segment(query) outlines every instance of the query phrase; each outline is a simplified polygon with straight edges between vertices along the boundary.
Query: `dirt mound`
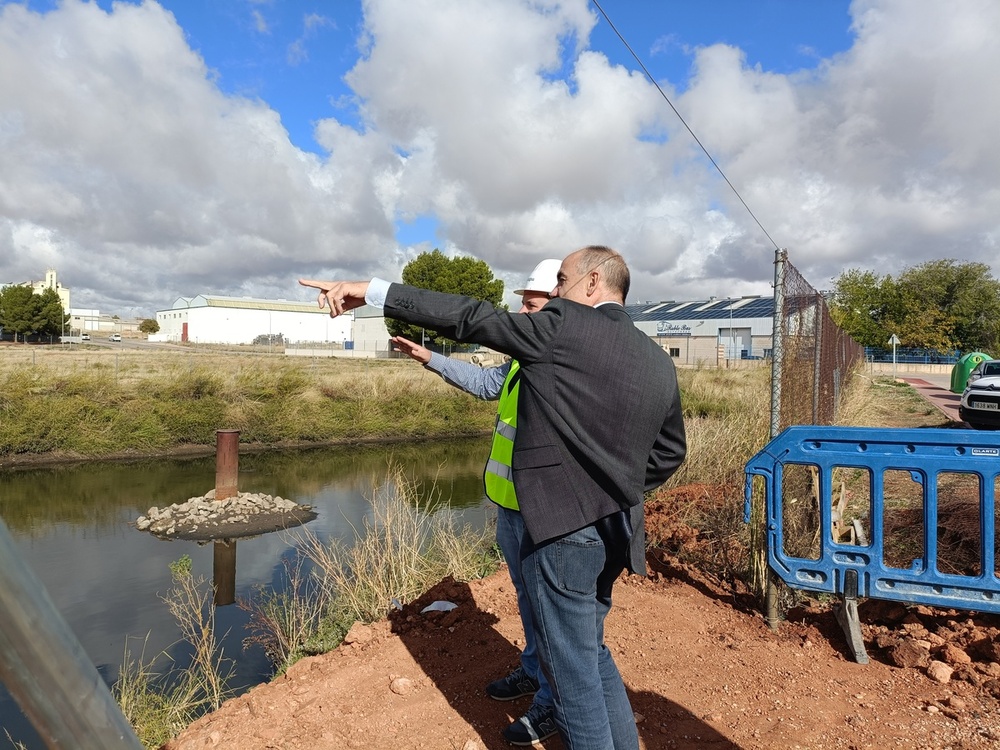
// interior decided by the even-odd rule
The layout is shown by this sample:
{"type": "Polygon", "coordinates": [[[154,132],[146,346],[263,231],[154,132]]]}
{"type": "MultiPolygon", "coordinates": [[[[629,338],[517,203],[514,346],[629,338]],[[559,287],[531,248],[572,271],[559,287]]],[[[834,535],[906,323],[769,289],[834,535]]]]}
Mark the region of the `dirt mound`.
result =
{"type": "MultiPolygon", "coordinates": [[[[797,607],[776,634],[759,617],[708,578],[664,555],[651,561],[655,572],[650,578],[623,578],[615,588],[615,606],[606,623],[606,638],[628,686],[644,748],[703,748],[778,749],[947,748],[967,750],[1000,747],[1000,717],[997,712],[1000,642],[997,618],[866,601],[862,611],[864,636],[873,660],[864,666],[853,663],[831,611],[817,607],[797,607]]],[[[499,732],[527,707],[527,700],[499,704],[483,694],[484,684],[516,666],[521,634],[512,587],[505,570],[487,579],[466,584],[447,580],[382,623],[354,627],[346,643],[333,652],[299,661],[286,675],[227,702],[220,710],[199,720],[165,747],[171,750],[214,748],[312,750],[366,748],[375,750],[509,748],[499,732]],[[435,600],[457,604],[451,611],[421,611],[435,600]]],[[[559,738],[551,738],[542,747],[562,748],[559,738]]]]}

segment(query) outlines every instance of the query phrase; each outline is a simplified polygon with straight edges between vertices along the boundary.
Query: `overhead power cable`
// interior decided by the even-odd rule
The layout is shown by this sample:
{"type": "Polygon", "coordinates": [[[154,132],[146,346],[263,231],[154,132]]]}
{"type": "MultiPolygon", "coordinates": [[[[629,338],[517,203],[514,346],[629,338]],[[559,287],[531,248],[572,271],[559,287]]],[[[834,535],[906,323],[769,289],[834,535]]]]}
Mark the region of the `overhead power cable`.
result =
{"type": "Polygon", "coordinates": [[[597,0],[591,0],[622,43],[636,61],[644,73],[670,107],[680,121],[745,208],[751,217],[777,251],[779,247],[755,215],[746,202],[704,145],[691,128],[650,73],[642,61],[615,26],[608,15],[597,0]]]}

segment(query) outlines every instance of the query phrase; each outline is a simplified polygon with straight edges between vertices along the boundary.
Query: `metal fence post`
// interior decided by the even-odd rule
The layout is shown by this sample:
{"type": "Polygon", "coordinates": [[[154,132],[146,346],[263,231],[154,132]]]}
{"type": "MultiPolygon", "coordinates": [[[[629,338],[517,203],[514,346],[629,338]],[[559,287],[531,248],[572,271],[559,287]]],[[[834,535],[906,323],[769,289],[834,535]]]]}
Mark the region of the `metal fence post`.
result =
{"type": "Polygon", "coordinates": [[[771,440],[781,431],[780,419],[781,407],[781,380],[784,355],[785,295],[785,264],[787,260],[787,251],[783,249],[777,249],[775,255],[774,290],[774,312],[772,340],[771,406],[770,435],[771,440]]]}
{"type": "Polygon", "coordinates": [[[0,520],[0,678],[48,746],[84,750],[142,750],[142,746],[101,676],[53,603],[43,585],[21,558],[6,525],[0,520]]]}
{"type": "MultiPolygon", "coordinates": [[[[772,343],[771,408],[770,436],[772,440],[781,430],[782,371],[784,362],[785,312],[786,307],[785,292],[785,274],[787,258],[787,250],[779,247],[775,254],[774,293],[774,313],[772,343]]],[[[778,586],[776,578],[765,559],[764,565],[765,575],[765,619],[770,629],[777,630],[780,620],[778,612],[778,586]]],[[[761,531],[765,541],[765,554],[766,556],[766,528],[761,531]]],[[[766,527],[766,512],[763,522],[766,527]]]]}
{"type": "Polygon", "coordinates": [[[822,373],[822,340],[825,317],[823,309],[823,299],[821,294],[817,292],[814,319],[814,348],[813,403],[812,420],[814,424],[819,424],[819,407],[822,373]]]}

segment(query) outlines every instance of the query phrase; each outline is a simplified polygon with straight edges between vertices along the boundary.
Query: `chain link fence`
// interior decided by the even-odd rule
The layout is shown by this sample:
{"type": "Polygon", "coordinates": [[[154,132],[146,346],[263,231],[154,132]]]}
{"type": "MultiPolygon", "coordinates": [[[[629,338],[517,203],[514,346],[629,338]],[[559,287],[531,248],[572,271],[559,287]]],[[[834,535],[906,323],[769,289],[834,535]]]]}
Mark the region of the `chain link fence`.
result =
{"type": "MultiPolygon", "coordinates": [[[[773,328],[772,388],[770,435],[772,439],[790,425],[810,424],[829,425],[835,421],[847,376],[864,362],[864,349],[833,322],[825,299],[788,260],[786,250],[778,249],[775,258],[775,302],[773,328]]],[[[761,488],[756,485],[751,508],[750,531],[751,588],[763,599],[766,620],[773,629],[778,626],[780,593],[777,579],[767,566],[767,533],[761,488]]],[[[815,514],[819,497],[813,497],[813,502],[794,506],[793,516],[785,519],[787,526],[806,529],[802,536],[813,539],[819,525],[815,514]]],[[[807,471],[802,478],[801,496],[808,497],[815,489],[807,471]]]]}
{"type": "Polygon", "coordinates": [[[836,417],[844,383],[850,372],[864,361],[864,349],[833,322],[825,299],[821,293],[812,287],[789,261],[785,250],[777,250],[775,264],[775,306],[773,334],[771,438],[790,425],[801,424],[832,424],[836,417]]]}

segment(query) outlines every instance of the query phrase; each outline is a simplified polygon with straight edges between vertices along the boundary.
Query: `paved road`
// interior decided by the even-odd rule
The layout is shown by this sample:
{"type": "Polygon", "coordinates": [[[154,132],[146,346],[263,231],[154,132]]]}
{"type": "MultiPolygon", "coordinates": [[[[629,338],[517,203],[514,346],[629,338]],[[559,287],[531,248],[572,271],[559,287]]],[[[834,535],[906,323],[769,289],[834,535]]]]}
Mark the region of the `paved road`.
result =
{"type": "Polygon", "coordinates": [[[950,374],[923,374],[898,378],[898,380],[909,384],[928,401],[937,408],[949,419],[955,422],[962,423],[958,411],[961,395],[950,392],[950,374]]]}

